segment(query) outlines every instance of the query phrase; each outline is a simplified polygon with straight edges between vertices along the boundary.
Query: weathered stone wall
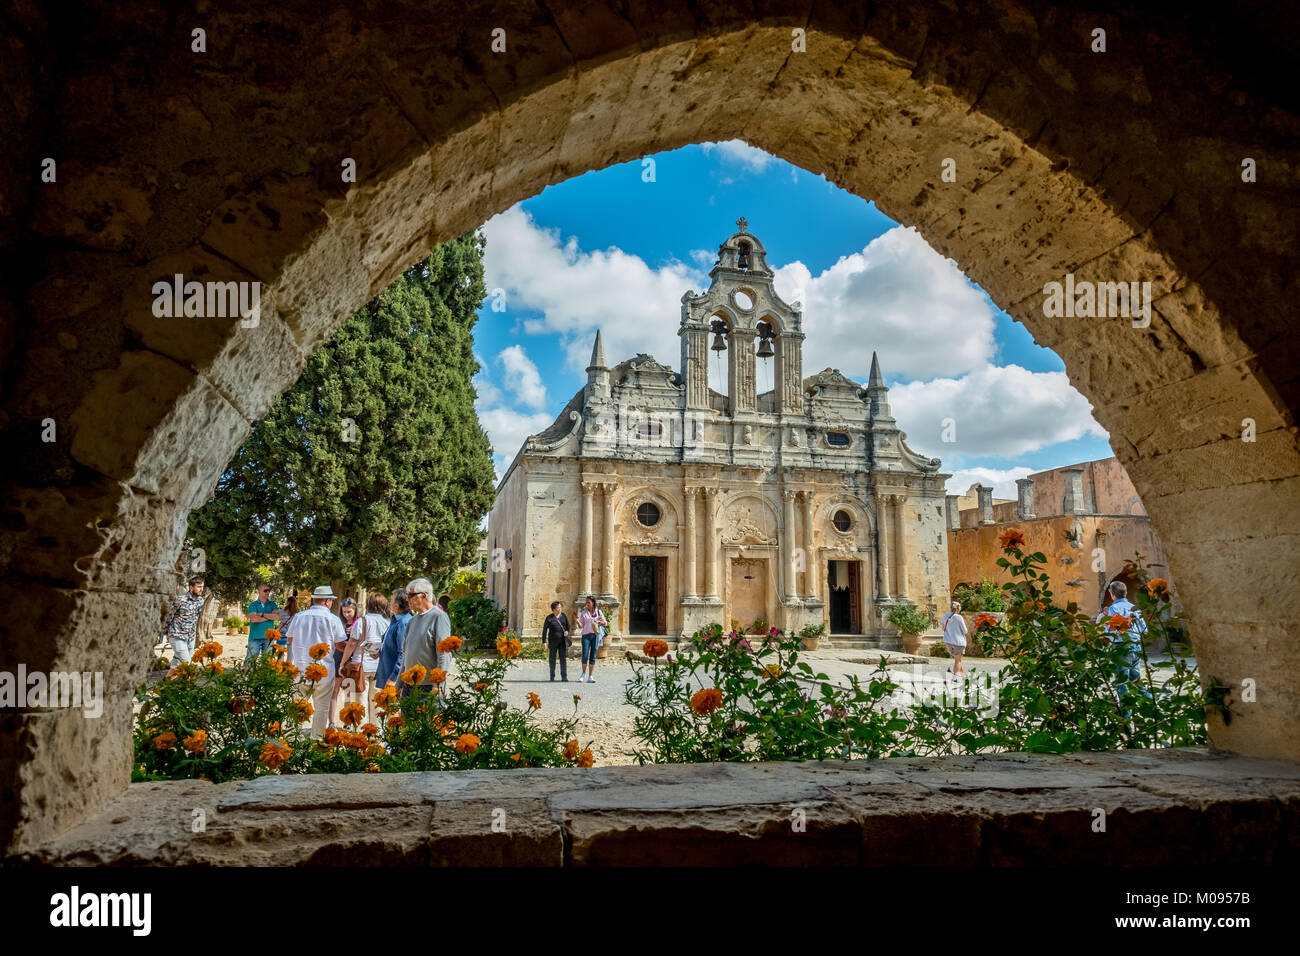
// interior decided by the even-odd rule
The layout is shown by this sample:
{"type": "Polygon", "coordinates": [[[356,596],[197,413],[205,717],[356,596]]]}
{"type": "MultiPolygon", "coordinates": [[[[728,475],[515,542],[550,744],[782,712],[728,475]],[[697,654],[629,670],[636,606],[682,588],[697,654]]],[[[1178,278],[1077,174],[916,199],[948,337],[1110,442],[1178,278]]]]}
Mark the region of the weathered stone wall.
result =
{"type": "Polygon", "coordinates": [[[1100,865],[1119,866],[1288,865],[1300,859],[1300,766],[1289,762],[1209,755],[1199,748],[1175,751],[1060,756],[1016,755],[846,762],[698,765],[262,778],[250,782],[137,784],[80,827],[13,863],[48,864],[476,866],[835,865],[843,866],[1100,865]],[[205,832],[192,833],[194,808],[205,810],[205,832]],[[1105,831],[1097,832],[1098,808],[1104,811],[1105,831]]]}
{"type": "Polygon", "coordinates": [[[963,583],[976,585],[986,576],[1000,585],[1013,580],[1009,573],[995,562],[1004,555],[998,537],[1011,527],[1024,532],[1026,553],[1042,552],[1047,558],[1046,568],[1054,597],[1061,606],[1073,600],[1082,613],[1095,616],[1110,601],[1104,594],[1105,586],[1121,572],[1125,562],[1140,554],[1150,569],[1150,577],[1163,577],[1173,589],[1176,610],[1185,608],[1185,594],[1168,566],[1168,560],[1148,518],[1120,518],[1096,516],[1059,516],[1025,520],[1009,519],[1007,523],[947,532],[949,573],[951,588],[963,583]],[[1103,562],[1099,571],[1093,570],[1095,548],[1103,549],[1103,562]],[[1079,531],[1077,546],[1066,535],[1071,531],[1079,531]]]}
{"type": "Polygon", "coordinates": [[[0,302],[5,368],[1,426],[11,468],[4,481],[0,603],[39,609],[8,620],[0,668],[103,670],[112,696],[100,722],[60,713],[5,713],[0,830],[12,844],[45,840],[127,784],[130,696],[143,670],[160,603],[171,590],[187,512],[205,498],[239,441],[333,328],[428,249],[555,181],[685,143],[740,137],[856,192],[923,235],[1064,360],[1070,379],[1090,400],[1150,513],[1186,595],[1203,672],[1229,684],[1256,679],[1259,701],[1211,732],[1216,745],[1258,754],[1300,753],[1300,700],[1288,688],[1298,666],[1300,463],[1295,431],[1300,341],[1291,324],[1299,124],[1288,93],[1298,31],[1277,29],[1275,6],[1247,1],[1231,15],[1134,12],[1112,2],[1031,6],[1007,0],[951,7],[905,0],[839,5],[779,1],[753,7],[389,2],[383,14],[288,0],[273,7],[166,9],[139,2],[81,7],[51,24],[35,7],[8,7],[1,83],[16,108],[1,119],[8,144],[0,239],[11,266],[0,302]],[[196,279],[262,281],[261,322],[163,320],[152,315],[152,282],[179,272],[196,279]],[[1045,317],[1041,290],[1070,271],[1080,279],[1152,281],[1155,300],[1151,325],[1045,317]],[[58,182],[39,183],[40,156],[58,159],[58,182]],[[507,29],[509,53],[491,53],[491,29],[507,29]],[[1092,29],[1107,29],[1107,53],[1090,52],[1092,29]],[[191,51],[191,26],[207,30],[207,52],[191,51]],[[791,29],[806,29],[806,54],[791,53],[791,29]],[[357,160],[357,183],[339,177],[344,157],[357,160]],[[1258,183],[1241,181],[1243,158],[1258,164],[1258,183]],[[941,180],[944,159],[956,160],[957,182],[941,180]],[[40,440],[45,420],[57,423],[57,442],[40,440]]]}

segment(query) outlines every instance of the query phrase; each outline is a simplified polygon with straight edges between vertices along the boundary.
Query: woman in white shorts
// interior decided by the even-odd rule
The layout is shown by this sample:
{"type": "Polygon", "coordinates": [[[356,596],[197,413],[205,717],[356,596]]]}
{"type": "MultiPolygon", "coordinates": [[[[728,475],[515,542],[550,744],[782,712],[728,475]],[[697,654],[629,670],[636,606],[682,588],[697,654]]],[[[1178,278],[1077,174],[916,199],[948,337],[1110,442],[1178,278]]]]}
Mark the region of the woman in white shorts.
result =
{"type": "Polygon", "coordinates": [[[962,664],[962,659],[966,651],[966,642],[967,628],[965,622],[960,613],[961,604],[954,600],[951,604],[951,610],[943,619],[941,623],[943,631],[943,641],[948,652],[955,662],[949,670],[955,677],[964,675],[962,664]]]}

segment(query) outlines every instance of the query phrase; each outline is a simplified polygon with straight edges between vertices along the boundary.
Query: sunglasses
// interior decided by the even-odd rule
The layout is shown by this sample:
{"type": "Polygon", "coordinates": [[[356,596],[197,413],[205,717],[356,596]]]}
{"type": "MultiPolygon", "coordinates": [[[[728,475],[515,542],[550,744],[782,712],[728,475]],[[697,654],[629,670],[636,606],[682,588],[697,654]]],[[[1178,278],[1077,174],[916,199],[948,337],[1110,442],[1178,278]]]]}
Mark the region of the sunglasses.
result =
{"type": "Polygon", "coordinates": [[[340,606],[350,606],[355,604],[355,600],[349,598],[347,599],[343,599],[340,606]]]}

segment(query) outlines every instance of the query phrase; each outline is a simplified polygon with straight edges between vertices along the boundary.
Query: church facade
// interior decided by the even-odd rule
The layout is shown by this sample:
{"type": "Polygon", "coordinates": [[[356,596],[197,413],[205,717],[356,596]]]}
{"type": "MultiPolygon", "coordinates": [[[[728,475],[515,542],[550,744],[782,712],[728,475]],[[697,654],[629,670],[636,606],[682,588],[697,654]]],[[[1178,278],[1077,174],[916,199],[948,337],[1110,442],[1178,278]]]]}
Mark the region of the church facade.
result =
{"type": "Polygon", "coordinates": [[[884,617],[895,604],[910,603],[939,614],[947,608],[948,575],[944,481],[939,461],[911,451],[894,422],[876,355],[865,387],[830,368],[804,378],[802,310],[777,296],[763,246],[741,219],[740,230],[721,245],[708,291],[681,297],[679,371],[643,354],[608,367],[598,331],[586,381],[549,428],[526,439],[502,479],[489,521],[487,594],[508,611],[508,626],[536,634],[553,600],[561,600],[572,619],[585,594],[596,594],[617,636],[681,638],[710,623],[751,627],[756,620],[791,631],[824,622],[828,634],[896,647],[897,635],[884,617]],[[711,362],[721,385],[725,366],[726,395],[709,386],[711,362]],[[759,394],[759,377],[774,385],[759,394]]]}

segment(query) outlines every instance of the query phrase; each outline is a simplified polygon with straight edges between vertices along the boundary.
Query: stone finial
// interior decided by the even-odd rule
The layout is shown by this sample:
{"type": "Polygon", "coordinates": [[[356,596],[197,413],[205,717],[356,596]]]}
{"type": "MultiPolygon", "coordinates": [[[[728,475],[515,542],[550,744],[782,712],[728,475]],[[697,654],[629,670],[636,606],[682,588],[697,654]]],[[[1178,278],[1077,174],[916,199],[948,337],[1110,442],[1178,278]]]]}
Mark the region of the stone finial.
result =
{"type": "Polygon", "coordinates": [[[1065,482],[1065,490],[1063,508],[1064,514],[1087,514],[1087,508],[1083,490],[1083,468],[1068,468],[1063,470],[1065,482]]]}
{"type": "Polygon", "coordinates": [[[596,333],[589,369],[605,369],[607,366],[602,342],[601,331],[598,329],[596,333]]]}
{"type": "Polygon", "coordinates": [[[959,530],[961,527],[961,521],[959,507],[959,496],[955,495],[945,495],[945,503],[947,527],[950,530],[959,530]]]}
{"type": "Polygon", "coordinates": [[[1017,514],[1020,519],[1035,518],[1033,494],[1033,479],[1027,477],[1016,480],[1017,488],[1017,514]]]}
{"type": "Polygon", "coordinates": [[[978,506],[978,524],[983,525],[990,525],[995,523],[993,512],[993,487],[977,484],[975,488],[977,492],[978,506]]]}
{"type": "Polygon", "coordinates": [[[881,371],[877,353],[873,350],[868,384],[867,388],[886,388],[881,371]]]}

